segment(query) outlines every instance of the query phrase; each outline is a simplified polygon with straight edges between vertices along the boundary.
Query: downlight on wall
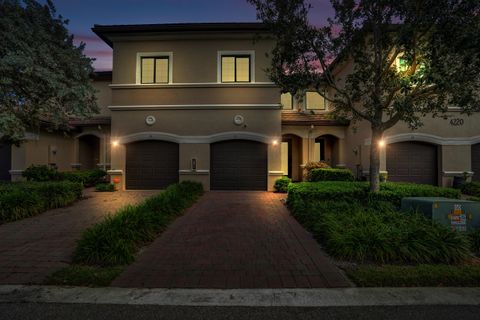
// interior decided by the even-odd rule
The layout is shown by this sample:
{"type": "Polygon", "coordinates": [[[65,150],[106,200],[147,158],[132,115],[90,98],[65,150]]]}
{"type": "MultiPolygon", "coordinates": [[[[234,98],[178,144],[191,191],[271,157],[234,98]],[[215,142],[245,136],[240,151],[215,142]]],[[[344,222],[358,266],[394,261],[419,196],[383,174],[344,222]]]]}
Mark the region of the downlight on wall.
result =
{"type": "Polygon", "coordinates": [[[380,148],[384,148],[386,144],[384,139],[382,139],[378,141],[378,145],[380,148]]]}
{"type": "Polygon", "coordinates": [[[112,145],[113,147],[117,147],[119,144],[120,143],[116,140],[114,140],[113,142],[112,140],[112,145]]]}
{"type": "Polygon", "coordinates": [[[278,144],[278,139],[277,141],[276,139],[272,141],[272,145],[275,146],[279,145],[278,144]]]}

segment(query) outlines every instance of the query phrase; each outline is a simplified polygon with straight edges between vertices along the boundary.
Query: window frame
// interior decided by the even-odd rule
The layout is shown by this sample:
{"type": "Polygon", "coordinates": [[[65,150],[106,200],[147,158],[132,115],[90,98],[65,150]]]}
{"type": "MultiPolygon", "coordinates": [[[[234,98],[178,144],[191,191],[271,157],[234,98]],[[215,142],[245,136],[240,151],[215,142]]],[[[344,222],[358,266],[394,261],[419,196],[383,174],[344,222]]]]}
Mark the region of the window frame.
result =
{"type": "Polygon", "coordinates": [[[141,56],[140,59],[140,84],[166,84],[170,83],[170,60],[169,56],[141,56]],[[156,70],[157,60],[161,60],[159,59],[166,59],[167,61],[167,81],[165,82],[156,82],[157,74],[156,70]],[[143,60],[146,59],[153,59],[154,62],[153,67],[153,82],[143,82],[143,60]]]}
{"type": "MultiPolygon", "coordinates": [[[[156,85],[165,85],[173,83],[173,52],[137,52],[136,57],[136,76],[135,83],[139,85],[151,86],[156,85]],[[168,58],[168,69],[167,74],[168,78],[168,82],[150,83],[142,83],[142,62],[143,58],[168,58]]],[[[155,82],[156,72],[155,68],[156,64],[156,60],[154,63],[154,80],[155,82]]]]}
{"type": "MultiPolygon", "coordinates": [[[[243,50],[241,51],[217,51],[217,83],[222,84],[230,84],[228,85],[237,84],[242,84],[255,83],[255,50],[243,50]],[[249,57],[249,81],[228,81],[224,82],[222,78],[222,71],[223,57],[249,57]]],[[[236,72],[236,58],[235,60],[235,71],[234,69],[235,79],[237,75],[236,72]]]]}
{"type": "Polygon", "coordinates": [[[228,54],[230,55],[221,55],[220,67],[221,71],[221,82],[224,83],[248,83],[252,82],[251,79],[251,57],[252,56],[243,54],[244,55],[232,55],[228,54]],[[248,81],[238,81],[237,78],[237,58],[248,58],[248,65],[249,77],[248,81]],[[234,58],[234,81],[224,81],[223,78],[223,58],[234,58]]]}
{"type": "MultiPolygon", "coordinates": [[[[284,94],[290,94],[291,98],[291,108],[285,108],[282,103],[282,110],[289,111],[294,110],[294,95],[288,92],[284,92],[286,93],[281,93],[281,96],[284,94]]],[[[280,98],[280,103],[281,101],[281,97],[280,98]]]]}
{"type": "Polygon", "coordinates": [[[327,111],[327,106],[326,99],[316,91],[306,91],[305,94],[305,108],[306,110],[319,111],[327,111]],[[321,109],[317,108],[309,108],[308,105],[308,92],[315,93],[319,95],[322,100],[323,98],[323,106],[325,106],[321,109]]]}

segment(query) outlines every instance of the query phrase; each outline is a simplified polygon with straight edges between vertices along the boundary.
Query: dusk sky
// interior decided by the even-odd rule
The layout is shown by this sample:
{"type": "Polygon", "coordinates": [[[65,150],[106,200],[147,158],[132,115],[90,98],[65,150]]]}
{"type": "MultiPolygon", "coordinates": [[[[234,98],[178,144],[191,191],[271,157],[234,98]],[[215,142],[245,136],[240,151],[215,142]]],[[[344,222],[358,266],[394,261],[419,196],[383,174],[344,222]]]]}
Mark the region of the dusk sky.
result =
{"type": "MultiPolygon", "coordinates": [[[[54,0],[57,12],[70,21],[68,28],[75,36],[77,42],[83,41],[87,44],[85,53],[89,56],[98,59],[93,63],[97,71],[111,70],[112,64],[112,50],[90,30],[94,24],[133,24],[156,23],[209,22],[256,22],[256,11],[246,0],[120,0],[54,0]]],[[[333,11],[329,0],[310,0],[313,7],[311,14],[312,23],[319,24],[325,23],[327,17],[331,16],[333,11]]]]}

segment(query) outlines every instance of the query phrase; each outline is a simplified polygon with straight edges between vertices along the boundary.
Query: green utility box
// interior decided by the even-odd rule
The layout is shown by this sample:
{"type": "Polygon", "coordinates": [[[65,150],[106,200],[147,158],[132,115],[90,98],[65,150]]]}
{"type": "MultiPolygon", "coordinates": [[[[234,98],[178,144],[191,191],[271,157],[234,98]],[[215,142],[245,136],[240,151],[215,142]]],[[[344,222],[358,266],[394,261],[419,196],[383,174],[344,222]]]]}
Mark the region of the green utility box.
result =
{"type": "Polygon", "coordinates": [[[402,198],[401,205],[402,210],[409,210],[413,209],[422,212],[425,217],[433,220],[441,224],[448,226],[457,231],[470,231],[480,229],[480,202],[471,201],[438,197],[407,197],[409,198],[402,198]]]}

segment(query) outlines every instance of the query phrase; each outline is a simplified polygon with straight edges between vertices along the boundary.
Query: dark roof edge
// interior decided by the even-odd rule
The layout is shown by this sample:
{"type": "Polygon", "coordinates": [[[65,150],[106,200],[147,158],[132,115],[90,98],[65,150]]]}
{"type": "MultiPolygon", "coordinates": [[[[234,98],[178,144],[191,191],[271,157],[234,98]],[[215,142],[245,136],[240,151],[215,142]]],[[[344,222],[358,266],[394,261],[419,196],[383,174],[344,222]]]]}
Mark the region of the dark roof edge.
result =
{"type": "Polygon", "coordinates": [[[112,46],[112,43],[106,35],[108,33],[131,33],[154,32],[215,32],[266,32],[270,29],[264,23],[258,22],[232,22],[228,23],[179,23],[157,24],[143,24],[121,25],[101,25],[95,24],[91,30],[110,46],[112,46]]]}

